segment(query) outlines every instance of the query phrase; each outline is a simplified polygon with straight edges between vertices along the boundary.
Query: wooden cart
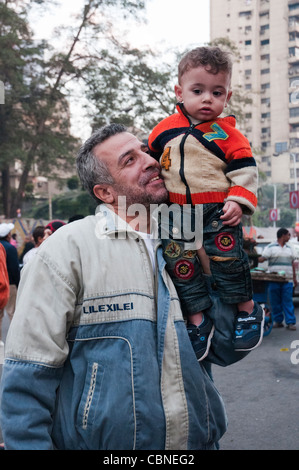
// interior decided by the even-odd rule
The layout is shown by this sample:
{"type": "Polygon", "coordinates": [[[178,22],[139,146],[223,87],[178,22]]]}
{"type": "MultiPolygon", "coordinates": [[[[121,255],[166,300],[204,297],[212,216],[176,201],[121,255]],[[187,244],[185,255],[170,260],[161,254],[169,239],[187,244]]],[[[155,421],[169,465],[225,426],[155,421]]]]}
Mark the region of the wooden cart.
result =
{"type": "Polygon", "coordinates": [[[253,299],[263,306],[265,313],[264,336],[269,335],[272,329],[273,325],[273,320],[270,305],[268,292],[269,286],[271,282],[287,282],[286,277],[277,273],[270,273],[260,269],[256,268],[251,271],[251,275],[253,286],[253,299]]]}

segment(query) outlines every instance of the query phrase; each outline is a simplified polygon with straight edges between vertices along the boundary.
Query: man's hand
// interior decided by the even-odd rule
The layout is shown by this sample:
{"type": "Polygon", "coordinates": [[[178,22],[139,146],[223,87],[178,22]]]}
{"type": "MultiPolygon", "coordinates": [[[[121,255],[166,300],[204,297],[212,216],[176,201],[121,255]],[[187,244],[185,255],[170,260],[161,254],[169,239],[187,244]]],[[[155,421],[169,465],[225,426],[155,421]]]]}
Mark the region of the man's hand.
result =
{"type": "Polygon", "coordinates": [[[241,207],[237,202],[231,201],[227,201],[224,206],[223,209],[224,214],[219,218],[223,221],[223,225],[227,225],[234,226],[238,225],[241,221],[242,216],[243,212],[241,207]]]}

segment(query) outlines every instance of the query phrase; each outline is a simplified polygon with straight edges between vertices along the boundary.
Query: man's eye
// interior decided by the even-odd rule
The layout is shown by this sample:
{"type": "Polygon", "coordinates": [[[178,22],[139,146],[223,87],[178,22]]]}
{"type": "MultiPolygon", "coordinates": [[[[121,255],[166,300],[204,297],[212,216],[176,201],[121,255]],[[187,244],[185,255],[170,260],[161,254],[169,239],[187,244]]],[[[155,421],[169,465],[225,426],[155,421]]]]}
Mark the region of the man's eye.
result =
{"type": "Polygon", "coordinates": [[[134,160],[134,159],[133,155],[132,157],[127,158],[125,162],[125,165],[131,164],[134,160]]]}

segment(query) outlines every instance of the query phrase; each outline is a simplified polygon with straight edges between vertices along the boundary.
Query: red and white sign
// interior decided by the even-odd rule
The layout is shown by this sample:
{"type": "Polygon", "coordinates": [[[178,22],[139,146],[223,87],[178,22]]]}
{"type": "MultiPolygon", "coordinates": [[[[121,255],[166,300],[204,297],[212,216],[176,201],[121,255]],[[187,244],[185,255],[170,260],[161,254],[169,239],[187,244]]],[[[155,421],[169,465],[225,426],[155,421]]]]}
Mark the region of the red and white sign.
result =
{"type": "Polygon", "coordinates": [[[297,189],[296,191],[292,191],[289,193],[290,197],[290,208],[295,209],[299,208],[299,192],[297,189]]]}
{"type": "Polygon", "coordinates": [[[272,221],[277,221],[278,219],[278,209],[270,209],[269,214],[269,220],[272,221]]]}

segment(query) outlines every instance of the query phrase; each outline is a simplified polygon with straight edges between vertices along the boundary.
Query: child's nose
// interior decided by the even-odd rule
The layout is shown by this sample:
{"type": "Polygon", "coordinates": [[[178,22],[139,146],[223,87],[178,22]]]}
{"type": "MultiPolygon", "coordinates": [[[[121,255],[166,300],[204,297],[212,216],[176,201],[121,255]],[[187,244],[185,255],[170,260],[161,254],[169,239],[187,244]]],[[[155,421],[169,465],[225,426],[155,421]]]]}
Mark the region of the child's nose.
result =
{"type": "Polygon", "coordinates": [[[210,102],[212,98],[212,94],[209,92],[205,92],[203,96],[203,101],[206,102],[210,102]]]}

